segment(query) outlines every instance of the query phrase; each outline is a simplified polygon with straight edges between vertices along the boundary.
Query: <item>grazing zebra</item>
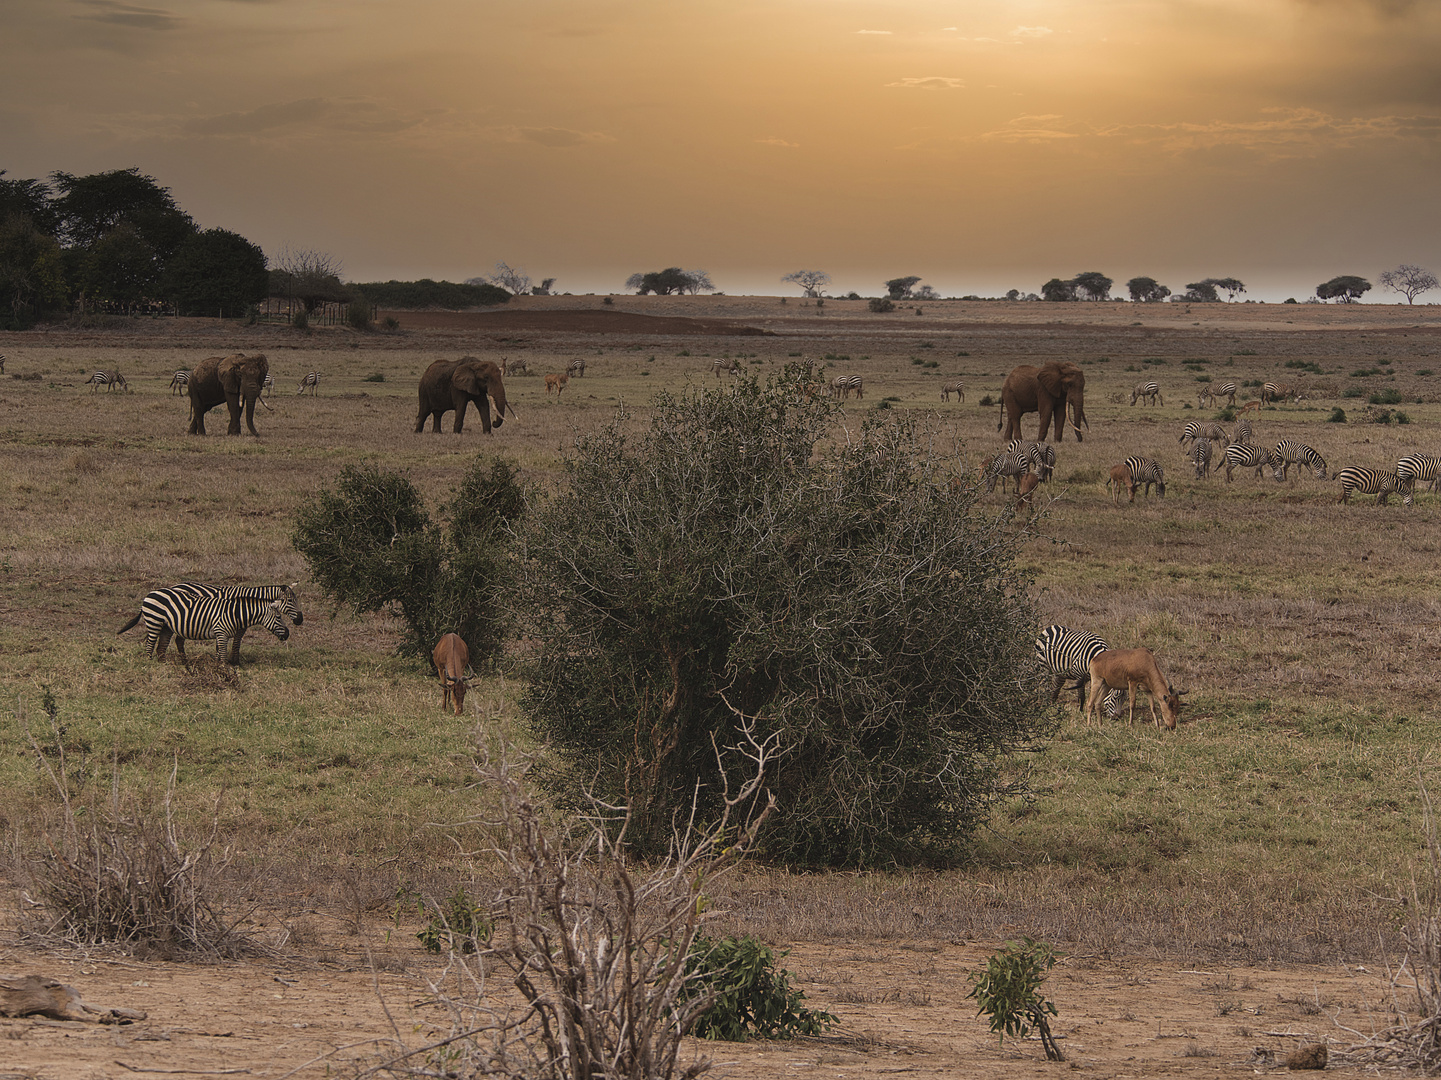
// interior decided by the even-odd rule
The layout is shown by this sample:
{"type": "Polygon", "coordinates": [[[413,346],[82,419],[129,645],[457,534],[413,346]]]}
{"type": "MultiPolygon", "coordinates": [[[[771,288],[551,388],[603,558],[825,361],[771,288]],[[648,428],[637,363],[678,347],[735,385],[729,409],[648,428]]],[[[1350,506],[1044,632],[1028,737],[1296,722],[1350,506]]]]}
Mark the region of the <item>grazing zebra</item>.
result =
{"type": "MultiPolygon", "coordinates": [[[[1051,703],[1057,702],[1062,688],[1076,689],[1078,693],[1077,705],[1083,707],[1086,689],[1089,678],[1089,662],[1096,654],[1109,649],[1109,645],[1097,635],[1075,631],[1061,625],[1052,625],[1042,629],[1035,642],[1037,657],[1044,668],[1053,676],[1051,703]],[[1072,687],[1065,687],[1067,680],[1078,680],[1072,687]]],[[[1125,698],[1125,691],[1112,691],[1105,698],[1107,715],[1114,720],[1121,715],[1121,703],[1125,698]]]]}
{"type": "Polygon", "coordinates": [[[172,390],[172,394],[183,394],[187,392],[190,374],[187,370],[176,370],[173,375],[169,385],[172,390]]]}
{"type": "Polygon", "coordinates": [[[0,353],[0,374],[4,374],[5,370],[5,366],[6,358],[5,354],[0,353]]]}
{"type": "Polygon", "coordinates": [[[318,389],[318,384],[320,380],[320,373],[316,371],[311,371],[304,376],[300,383],[296,394],[299,396],[309,389],[313,397],[316,394],[318,389]]]}
{"type": "Polygon", "coordinates": [[[587,365],[585,359],[581,358],[576,358],[571,361],[566,370],[566,374],[577,377],[583,377],[587,365]]]}
{"type": "Polygon", "coordinates": [[[1333,477],[1341,482],[1341,494],[1336,501],[1348,504],[1351,494],[1377,494],[1376,505],[1386,505],[1389,493],[1398,492],[1402,493],[1404,505],[1412,506],[1412,492],[1410,486],[1402,487],[1396,471],[1357,467],[1345,467],[1333,477]]]}
{"type": "Polygon", "coordinates": [[[727,373],[734,375],[740,375],[742,370],[738,360],[736,359],[715,359],[712,364],[712,373],[718,376],[727,373]]]}
{"type": "MultiPolygon", "coordinates": [[[[1235,442],[1225,448],[1223,455],[1227,484],[1231,483],[1233,470],[1239,468],[1254,468],[1256,478],[1260,479],[1264,468],[1270,463],[1275,471],[1276,464],[1271,452],[1248,443],[1235,442]]],[[[1279,471],[1275,478],[1280,479],[1279,471]]]]}
{"type": "Polygon", "coordinates": [[[963,386],[960,381],[953,381],[942,384],[941,391],[943,401],[948,401],[951,393],[956,393],[961,404],[966,401],[963,386]]]}
{"type": "Polygon", "coordinates": [[[1232,442],[1250,444],[1253,438],[1253,429],[1249,419],[1243,418],[1237,422],[1233,431],[1232,442]]]}
{"type": "Polygon", "coordinates": [[[170,587],[170,591],[187,593],[198,596],[217,596],[229,599],[240,598],[250,598],[268,601],[280,601],[283,612],[297,626],[303,625],[303,614],[299,606],[293,583],[286,585],[240,586],[218,586],[184,580],[170,587]]]}
{"type": "Polygon", "coordinates": [[[1212,445],[1209,439],[1202,436],[1195,438],[1189,457],[1195,465],[1197,478],[1203,479],[1207,477],[1212,465],[1212,445]]]}
{"type": "Polygon", "coordinates": [[[1235,406],[1235,395],[1238,389],[1237,384],[1233,382],[1227,382],[1219,385],[1212,383],[1200,391],[1198,403],[1200,407],[1206,407],[1208,402],[1214,403],[1217,399],[1224,397],[1228,399],[1228,404],[1235,406]]]}
{"type": "Polygon", "coordinates": [[[1183,446],[1187,441],[1203,437],[1213,442],[1218,442],[1223,446],[1228,444],[1231,440],[1222,426],[1218,424],[1199,421],[1190,421],[1185,426],[1178,442],[1183,446]]]}
{"type": "Polygon", "coordinates": [[[833,379],[831,385],[833,397],[842,398],[848,398],[853,389],[858,398],[863,398],[863,381],[861,376],[857,375],[848,376],[840,375],[833,379]]]}
{"type": "Polygon", "coordinates": [[[848,389],[854,391],[857,399],[863,399],[864,395],[863,388],[863,378],[859,375],[852,375],[847,378],[848,389]]]}
{"type": "Polygon", "coordinates": [[[1056,451],[1054,445],[1016,439],[1007,443],[1002,452],[1018,451],[1027,457],[1039,481],[1048,481],[1053,473],[1056,461],[1056,451]]]}
{"type": "Polygon", "coordinates": [[[288,639],[289,630],[285,622],[285,600],[268,601],[254,597],[199,594],[182,588],[155,590],[142,599],[142,611],[116,633],[123,634],[143,619],[146,624],[146,646],[148,654],[162,661],[172,635],[175,639],[178,656],[184,661],[183,639],[214,639],[218,661],[238,665],[241,640],[248,627],[262,625],[281,641],[288,639]]]}
{"type": "Polygon", "coordinates": [[[1414,491],[1414,486],[1417,480],[1429,480],[1428,490],[1435,491],[1441,478],[1441,456],[1416,453],[1403,458],[1398,461],[1396,469],[1398,480],[1414,491]]]}
{"type": "Polygon", "coordinates": [[[274,383],[274,379],[273,375],[267,373],[263,381],[261,392],[262,396],[273,389],[274,383]]]}
{"type": "Polygon", "coordinates": [[[92,384],[92,394],[102,385],[106,386],[108,392],[117,386],[128,391],[128,384],[119,371],[95,371],[83,384],[92,384]]]}
{"type": "Polygon", "coordinates": [[[997,482],[1003,476],[1015,477],[1018,494],[1020,486],[1020,477],[1031,470],[1031,456],[1018,441],[1014,441],[988,461],[983,460],[979,469],[981,478],[986,484],[987,493],[993,492],[997,482]]]}
{"type": "Polygon", "coordinates": [[[1146,498],[1149,500],[1151,484],[1155,484],[1158,496],[1164,498],[1165,492],[1164,471],[1162,466],[1152,459],[1142,456],[1133,456],[1125,459],[1124,463],[1130,475],[1130,501],[1134,503],[1134,497],[1137,490],[1144,484],[1146,498]]]}
{"type": "Polygon", "coordinates": [[[1276,445],[1273,452],[1273,457],[1281,465],[1281,474],[1277,479],[1288,479],[1290,464],[1296,464],[1299,468],[1303,463],[1310,469],[1314,478],[1322,480],[1327,480],[1326,462],[1315,450],[1305,443],[1290,439],[1282,439],[1276,445]]]}
{"type": "Polygon", "coordinates": [[[1291,386],[1287,385],[1283,386],[1268,381],[1261,387],[1261,403],[1273,403],[1287,399],[1298,401],[1300,397],[1299,393],[1291,386]]]}
{"type": "Polygon", "coordinates": [[[518,358],[511,360],[507,358],[503,358],[500,364],[502,375],[509,375],[523,372],[528,373],[528,364],[524,358],[518,358]]]}
{"type": "Polygon", "coordinates": [[[1164,401],[1158,384],[1154,382],[1147,382],[1136,385],[1132,394],[1131,405],[1134,406],[1139,398],[1145,397],[1152,406],[1156,405],[1159,398],[1160,404],[1164,406],[1164,401]]]}

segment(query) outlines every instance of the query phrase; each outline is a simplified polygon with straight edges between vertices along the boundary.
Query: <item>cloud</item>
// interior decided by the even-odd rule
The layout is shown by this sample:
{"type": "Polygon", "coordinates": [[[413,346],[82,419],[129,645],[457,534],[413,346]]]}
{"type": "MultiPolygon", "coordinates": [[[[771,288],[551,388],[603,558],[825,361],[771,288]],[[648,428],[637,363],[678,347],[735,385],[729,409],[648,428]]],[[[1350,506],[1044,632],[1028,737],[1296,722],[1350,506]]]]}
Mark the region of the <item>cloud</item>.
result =
{"type": "Polygon", "coordinates": [[[864,29],[856,31],[856,33],[862,35],[892,35],[894,32],[887,30],[877,30],[864,29]]]}
{"type": "Polygon", "coordinates": [[[770,137],[756,140],[760,144],[786,148],[799,148],[800,144],[792,142],[776,137],[770,137]]]}
{"type": "Polygon", "coordinates": [[[559,127],[505,126],[491,129],[495,133],[508,142],[530,142],[553,148],[566,148],[590,144],[616,142],[615,138],[607,133],[599,132],[585,132],[559,127]]]}
{"type": "Polygon", "coordinates": [[[89,10],[85,13],[75,14],[73,18],[80,20],[106,23],[134,29],[164,31],[177,29],[183,24],[184,20],[165,9],[140,6],[115,0],[75,0],[81,7],[89,10]]]}
{"type": "Polygon", "coordinates": [[[236,112],[189,119],[182,128],[188,134],[223,136],[251,135],[307,122],[325,115],[328,111],[329,104],[325,98],[310,98],[283,103],[268,104],[246,112],[236,112]]]}
{"type": "Polygon", "coordinates": [[[1018,38],[1041,38],[1054,33],[1050,28],[1042,26],[1017,26],[1012,32],[1012,36],[1018,38]]]}
{"type": "Polygon", "coordinates": [[[890,87],[933,89],[947,89],[964,88],[965,82],[958,78],[935,76],[930,77],[905,77],[897,81],[883,85],[890,87]]]}
{"type": "Polygon", "coordinates": [[[1365,144],[1406,139],[1441,142],[1441,116],[1422,116],[1337,117],[1311,109],[1268,109],[1256,120],[1121,126],[1100,131],[1097,135],[1153,145],[1172,155],[1226,147],[1246,149],[1274,159],[1311,157],[1338,150],[1355,149],[1365,144]]]}
{"type": "Polygon", "coordinates": [[[979,138],[1008,142],[1031,142],[1035,143],[1080,138],[1080,133],[1062,130],[1050,122],[1063,119],[1062,114],[1037,114],[1020,116],[1010,121],[1001,129],[983,133],[979,138]]]}

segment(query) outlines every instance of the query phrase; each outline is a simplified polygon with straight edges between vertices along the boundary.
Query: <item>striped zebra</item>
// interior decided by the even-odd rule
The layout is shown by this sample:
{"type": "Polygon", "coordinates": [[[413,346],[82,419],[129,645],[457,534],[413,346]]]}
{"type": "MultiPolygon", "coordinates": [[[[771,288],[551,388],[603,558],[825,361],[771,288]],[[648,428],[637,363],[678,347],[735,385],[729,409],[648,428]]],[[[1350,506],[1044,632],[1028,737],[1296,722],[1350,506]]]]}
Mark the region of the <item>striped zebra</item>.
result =
{"type": "Polygon", "coordinates": [[[1299,474],[1300,466],[1304,464],[1311,470],[1314,479],[1327,480],[1327,469],[1325,460],[1310,445],[1291,439],[1282,439],[1276,445],[1272,453],[1281,466],[1281,474],[1278,479],[1287,479],[1289,475],[1289,467],[1293,464],[1297,465],[1299,474]]]}
{"type": "Polygon", "coordinates": [[[1231,441],[1224,428],[1219,424],[1200,421],[1191,421],[1186,424],[1178,441],[1183,447],[1187,441],[1203,437],[1213,442],[1219,442],[1222,446],[1227,445],[1231,441]]]}
{"type": "Polygon", "coordinates": [[[1233,430],[1232,442],[1250,444],[1253,438],[1253,429],[1250,419],[1244,418],[1237,422],[1233,430]]]}
{"type": "Polygon", "coordinates": [[[1020,487],[1020,477],[1031,470],[1032,461],[1030,454],[1018,440],[1014,440],[988,461],[983,460],[980,466],[980,477],[985,482],[987,494],[993,492],[999,479],[1007,476],[1015,478],[1018,494],[1020,487]]]}
{"type": "Polygon", "coordinates": [[[942,385],[941,390],[943,401],[949,401],[949,395],[954,392],[962,404],[966,401],[963,386],[961,382],[957,380],[953,380],[942,385]]]}
{"type": "Polygon", "coordinates": [[[1400,459],[1397,464],[1396,471],[1399,481],[1414,492],[1415,483],[1420,480],[1429,481],[1428,490],[1435,492],[1441,477],[1441,456],[1416,453],[1400,459]]]}
{"type": "Polygon", "coordinates": [[[1164,471],[1162,466],[1152,459],[1142,456],[1133,456],[1125,459],[1124,463],[1130,475],[1130,501],[1134,502],[1134,497],[1138,489],[1144,484],[1146,497],[1149,501],[1151,484],[1155,484],[1158,496],[1164,498],[1165,492],[1164,471]]]}
{"type": "Polygon", "coordinates": [[[1007,443],[1002,452],[1018,451],[1029,458],[1031,468],[1037,475],[1039,481],[1048,481],[1054,470],[1056,459],[1056,452],[1053,445],[1015,439],[1007,443]]]}
{"type": "Polygon", "coordinates": [[[528,366],[527,361],[523,358],[517,358],[513,360],[504,357],[500,363],[501,372],[503,376],[520,373],[528,373],[528,366]]]}
{"type": "Polygon", "coordinates": [[[1300,401],[1300,394],[1293,386],[1276,384],[1269,381],[1263,384],[1260,394],[1262,403],[1274,403],[1284,400],[1300,401]]]}
{"type": "Polygon", "coordinates": [[[262,396],[273,390],[274,384],[274,379],[273,375],[267,373],[264,378],[261,391],[262,396]]]}
{"type": "Polygon", "coordinates": [[[3,375],[5,371],[6,355],[0,352],[0,375],[3,375]]]}
{"type": "Polygon", "coordinates": [[[302,395],[308,388],[313,396],[316,394],[318,389],[318,384],[321,377],[319,372],[315,371],[311,371],[304,376],[299,385],[297,392],[297,396],[302,395]]]}
{"type": "MultiPolygon", "coordinates": [[[[1096,635],[1072,630],[1062,625],[1052,625],[1042,629],[1035,642],[1036,654],[1041,664],[1053,677],[1051,704],[1056,702],[1062,689],[1077,689],[1077,705],[1083,708],[1089,680],[1089,662],[1096,654],[1109,649],[1109,645],[1096,635]],[[1077,680],[1071,687],[1066,686],[1067,680],[1077,680]]],[[[1119,718],[1126,695],[1125,691],[1111,691],[1105,698],[1107,716],[1113,719],[1119,718]]]]}
{"type": "Polygon", "coordinates": [[[217,596],[229,599],[248,598],[281,602],[284,614],[297,626],[303,625],[303,616],[295,591],[295,584],[251,586],[219,586],[184,580],[171,586],[170,591],[183,592],[198,596],[217,596]]]}
{"type": "Polygon", "coordinates": [[[577,357],[571,361],[566,370],[567,374],[574,377],[583,377],[587,364],[584,358],[577,357]]]}
{"type": "Polygon", "coordinates": [[[1132,407],[1136,404],[1138,399],[1143,397],[1148,399],[1148,403],[1154,407],[1160,398],[1160,404],[1164,406],[1164,401],[1158,384],[1154,382],[1146,382],[1137,385],[1133,390],[1131,402],[1132,407]]]}
{"type": "Polygon", "coordinates": [[[1203,408],[1207,406],[1208,402],[1214,404],[1216,400],[1223,397],[1228,398],[1228,405],[1235,406],[1235,396],[1238,390],[1237,384],[1233,382],[1226,382],[1221,384],[1212,383],[1199,392],[1198,405],[1203,408]]]}
{"type": "Polygon", "coordinates": [[[835,376],[831,384],[833,397],[848,398],[853,389],[856,394],[857,398],[863,398],[863,380],[861,375],[844,376],[846,375],[835,376]]]}
{"type": "Polygon", "coordinates": [[[1341,494],[1336,502],[1348,503],[1352,494],[1377,494],[1376,505],[1386,505],[1389,494],[1398,492],[1402,494],[1404,505],[1412,506],[1412,494],[1410,486],[1402,488],[1396,471],[1357,467],[1345,467],[1333,477],[1341,483],[1341,494]]]}
{"type": "Polygon", "coordinates": [[[96,370],[83,384],[92,384],[92,394],[104,384],[108,392],[117,386],[128,391],[128,384],[118,370],[108,371],[100,371],[96,370]]]}
{"type": "MultiPolygon", "coordinates": [[[[712,365],[711,370],[714,375],[720,375],[728,373],[734,375],[740,375],[742,371],[738,359],[714,359],[712,365]]],[[[847,377],[838,377],[838,383],[847,377]]]]}
{"type": "Polygon", "coordinates": [[[175,371],[169,385],[173,394],[183,394],[187,392],[190,375],[188,371],[182,369],[175,371]]]}
{"type": "Polygon", "coordinates": [[[1271,452],[1248,443],[1235,442],[1225,448],[1223,456],[1227,484],[1231,483],[1233,470],[1240,468],[1254,468],[1256,478],[1260,479],[1263,471],[1268,465],[1272,466],[1278,481],[1280,479],[1279,470],[1271,452]]]}
{"type": "Polygon", "coordinates": [[[1211,470],[1212,462],[1212,445],[1209,439],[1203,436],[1195,438],[1188,458],[1194,463],[1196,471],[1196,477],[1202,479],[1206,478],[1211,470]]]}
{"type": "Polygon", "coordinates": [[[155,590],[143,597],[140,613],[116,633],[123,634],[144,620],[146,625],[146,653],[162,661],[170,640],[174,637],[178,656],[185,661],[183,641],[188,638],[193,640],[214,639],[218,661],[238,666],[240,644],[246,629],[259,624],[284,642],[290,634],[285,621],[285,601],[243,596],[230,596],[194,593],[184,588],[155,590]]]}

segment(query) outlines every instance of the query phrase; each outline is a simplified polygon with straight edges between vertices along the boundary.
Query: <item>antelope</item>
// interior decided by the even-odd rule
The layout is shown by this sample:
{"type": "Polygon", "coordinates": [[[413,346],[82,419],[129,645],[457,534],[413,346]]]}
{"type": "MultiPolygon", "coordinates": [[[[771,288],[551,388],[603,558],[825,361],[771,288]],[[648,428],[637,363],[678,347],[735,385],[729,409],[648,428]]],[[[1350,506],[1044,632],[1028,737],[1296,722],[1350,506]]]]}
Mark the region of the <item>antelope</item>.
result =
{"type": "Polygon", "coordinates": [[[454,716],[462,715],[467,682],[470,676],[468,648],[462,638],[454,633],[445,633],[433,651],[433,661],[443,689],[443,709],[453,706],[454,716]]]}
{"type": "Polygon", "coordinates": [[[545,381],[546,389],[548,394],[554,389],[558,399],[562,392],[568,384],[569,379],[569,375],[565,373],[550,373],[545,375],[545,381]]]}
{"type": "Polygon", "coordinates": [[[1109,478],[1107,482],[1107,487],[1113,487],[1113,500],[1115,505],[1119,507],[1119,494],[1123,487],[1129,490],[1131,485],[1131,475],[1129,466],[1123,463],[1111,467],[1109,478]]]}
{"type": "Polygon", "coordinates": [[[1100,725],[1100,706],[1107,690],[1127,690],[1129,697],[1129,722],[1133,727],[1137,688],[1142,686],[1148,691],[1151,716],[1159,731],[1163,718],[1166,729],[1176,729],[1183,691],[1178,691],[1169,685],[1159,669],[1152,651],[1145,647],[1127,650],[1106,650],[1095,655],[1088,664],[1090,682],[1086,708],[1087,720],[1094,713],[1100,725]],[[1156,701],[1161,702],[1161,719],[1156,716],[1156,701]]]}

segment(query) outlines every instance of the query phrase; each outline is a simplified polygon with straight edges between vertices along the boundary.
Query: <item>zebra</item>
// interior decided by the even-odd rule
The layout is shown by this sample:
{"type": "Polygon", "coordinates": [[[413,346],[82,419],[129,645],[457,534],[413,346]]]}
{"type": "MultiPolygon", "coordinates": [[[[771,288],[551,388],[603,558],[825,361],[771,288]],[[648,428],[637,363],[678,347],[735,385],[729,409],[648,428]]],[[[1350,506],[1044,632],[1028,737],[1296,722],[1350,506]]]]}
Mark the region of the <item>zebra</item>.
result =
{"type": "Polygon", "coordinates": [[[1274,403],[1284,399],[1295,401],[1300,400],[1300,394],[1290,385],[1283,386],[1268,381],[1262,386],[1260,395],[1262,403],[1274,403]]]}
{"type": "Polygon", "coordinates": [[[155,590],[143,597],[140,613],[116,633],[123,634],[140,622],[145,620],[147,654],[163,661],[170,638],[174,637],[178,656],[185,661],[183,639],[214,639],[218,661],[238,666],[241,640],[248,627],[262,625],[281,641],[288,640],[289,630],[285,622],[285,600],[269,601],[254,597],[201,594],[180,588],[155,590]]]}
{"type": "Polygon", "coordinates": [[[1030,471],[1032,460],[1030,454],[1019,440],[1015,440],[989,460],[983,460],[980,466],[980,477],[986,484],[986,490],[988,494],[993,492],[997,482],[1002,476],[1015,477],[1018,494],[1020,487],[1020,477],[1030,471]]]}
{"type": "Polygon", "coordinates": [[[1015,439],[1007,443],[1003,452],[1019,451],[1028,457],[1033,470],[1037,475],[1039,481],[1048,481],[1053,473],[1056,461],[1056,452],[1053,445],[1015,439]]]}
{"type": "Polygon", "coordinates": [[[1248,444],[1252,441],[1253,435],[1253,430],[1251,422],[1248,418],[1243,418],[1237,422],[1233,430],[1232,442],[1248,444]]]}
{"type": "Polygon", "coordinates": [[[1164,471],[1162,466],[1152,459],[1142,456],[1133,456],[1125,459],[1124,463],[1130,474],[1130,501],[1134,502],[1134,494],[1144,484],[1146,498],[1149,500],[1151,484],[1155,484],[1158,496],[1164,498],[1165,492],[1164,471]]]}
{"type": "Polygon", "coordinates": [[[1230,405],[1235,406],[1235,396],[1238,390],[1237,384],[1233,382],[1227,382],[1219,385],[1212,383],[1202,390],[1199,395],[1198,405],[1204,408],[1209,400],[1213,405],[1216,400],[1222,397],[1227,398],[1230,405]]]}
{"type": "Polygon", "coordinates": [[[1197,478],[1204,479],[1209,473],[1212,463],[1212,446],[1210,440],[1203,436],[1195,438],[1189,457],[1195,465],[1197,478]]]}
{"type": "Polygon", "coordinates": [[[5,371],[5,367],[6,357],[4,353],[0,353],[0,375],[3,375],[5,371]]]}
{"type": "Polygon", "coordinates": [[[1377,494],[1376,505],[1386,505],[1389,494],[1396,492],[1402,493],[1404,506],[1412,506],[1412,490],[1410,486],[1402,487],[1396,471],[1357,467],[1342,468],[1334,477],[1341,485],[1341,493],[1336,502],[1348,503],[1351,494],[1377,494]]]}
{"type": "MultiPolygon", "coordinates": [[[[1109,649],[1109,645],[1096,635],[1072,630],[1062,625],[1052,625],[1042,629],[1035,642],[1036,654],[1041,664],[1053,677],[1051,703],[1057,702],[1062,688],[1076,689],[1078,693],[1078,706],[1083,707],[1089,676],[1089,662],[1099,653],[1109,649]],[[1072,687],[1064,686],[1069,679],[1078,680],[1072,687]]],[[[1107,715],[1113,719],[1119,718],[1126,691],[1112,690],[1105,698],[1107,715]]]]}
{"type": "Polygon", "coordinates": [[[92,394],[102,386],[106,386],[107,392],[118,386],[128,391],[128,385],[119,371],[94,371],[84,384],[92,384],[92,394]]]}
{"type": "Polygon", "coordinates": [[[1419,480],[1429,480],[1428,490],[1435,491],[1441,478],[1441,456],[1416,453],[1400,459],[1397,464],[1396,471],[1399,480],[1414,492],[1415,482],[1419,480]]]}
{"type": "MultiPolygon", "coordinates": [[[[1248,443],[1235,442],[1225,448],[1223,455],[1227,484],[1231,483],[1233,470],[1239,468],[1254,468],[1257,479],[1261,478],[1262,470],[1269,464],[1276,468],[1272,452],[1248,443]]],[[[1275,478],[1280,479],[1279,472],[1275,478]]]]}
{"type": "Polygon", "coordinates": [[[832,397],[843,398],[848,398],[853,389],[858,398],[863,398],[863,384],[862,377],[858,375],[847,376],[843,375],[838,375],[831,381],[832,397]]]}
{"type": "Polygon", "coordinates": [[[571,361],[566,370],[567,375],[583,378],[587,364],[584,358],[576,358],[571,361]]]}
{"type": "Polygon", "coordinates": [[[1134,406],[1139,398],[1145,397],[1152,406],[1156,405],[1159,398],[1162,406],[1164,402],[1159,385],[1154,382],[1140,383],[1135,387],[1132,394],[1131,405],[1134,406]]]}
{"type": "Polygon", "coordinates": [[[263,381],[261,393],[264,395],[272,390],[274,385],[274,379],[273,375],[267,373],[263,381]]]}
{"type": "MultiPolygon", "coordinates": [[[[720,375],[727,373],[734,375],[741,375],[741,367],[737,359],[715,359],[712,364],[711,370],[713,374],[720,375]]],[[[837,382],[842,380],[846,377],[839,377],[837,382]]]]}
{"type": "Polygon", "coordinates": [[[184,580],[171,586],[169,591],[184,592],[199,596],[217,596],[225,598],[248,598],[281,602],[284,614],[297,626],[303,625],[303,617],[294,588],[296,584],[252,586],[219,586],[184,580]]]}
{"type": "Polygon", "coordinates": [[[182,369],[175,371],[169,385],[173,394],[185,394],[187,391],[190,375],[188,371],[182,369]]]}
{"type": "Polygon", "coordinates": [[[1327,480],[1327,469],[1325,460],[1310,445],[1291,439],[1282,439],[1276,445],[1273,451],[1274,458],[1281,464],[1281,474],[1277,479],[1288,479],[1290,464],[1298,465],[1298,475],[1300,466],[1304,464],[1310,469],[1314,478],[1321,480],[1327,480]]]}
{"type": "Polygon", "coordinates": [[[315,371],[311,371],[304,376],[299,385],[297,392],[297,396],[302,395],[308,388],[313,396],[317,393],[318,385],[321,376],[319,372],[315,371]]]}
{"type": "Polygon", "coordinates": [[[1183,446],[1187,441],[1203,437],[1226,446],[1231,440],[1221,425],[1199,421],[1190,421],[1185,426],[1178,442],[1183,446]]]}
{"type": "Polygon", "coordinates": [[[854,391],[858,399],[863,399],[864,395],[863,388],[863,381],[862,376],[858,375],[847,376],[848,388],[854,391]]]}
{"type": "Polygon", "coordinates": [[[943,401],[949,401],[949,394],[956,393],[961,404],[966,401],[963,386],[958,380],[953,380],[942,385],[941,390],[943,401]]]}

